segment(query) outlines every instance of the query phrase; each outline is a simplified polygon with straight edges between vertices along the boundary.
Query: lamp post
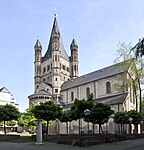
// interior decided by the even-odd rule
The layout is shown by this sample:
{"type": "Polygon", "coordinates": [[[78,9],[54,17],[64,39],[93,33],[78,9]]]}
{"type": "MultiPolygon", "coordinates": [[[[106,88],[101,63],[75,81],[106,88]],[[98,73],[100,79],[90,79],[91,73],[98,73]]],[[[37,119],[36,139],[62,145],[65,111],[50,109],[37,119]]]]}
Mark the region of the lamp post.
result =
{"type": "MultiPolygon", "coordinates": [[[[89,116],[91,112],[89,111],[91,110],[88,109],[84,110],[84,114],[85,116],[89,116]]],[[[88,135],[89,133],[89,120],[88,122],[88,135]]]]}
{"type": "Polygon", "coordinates": [[[129,122],[129,132],[131,135],[131,127],[132,129],[131,125],[133,120],[134,119],[130,117],[128,120],[129,122]]]}

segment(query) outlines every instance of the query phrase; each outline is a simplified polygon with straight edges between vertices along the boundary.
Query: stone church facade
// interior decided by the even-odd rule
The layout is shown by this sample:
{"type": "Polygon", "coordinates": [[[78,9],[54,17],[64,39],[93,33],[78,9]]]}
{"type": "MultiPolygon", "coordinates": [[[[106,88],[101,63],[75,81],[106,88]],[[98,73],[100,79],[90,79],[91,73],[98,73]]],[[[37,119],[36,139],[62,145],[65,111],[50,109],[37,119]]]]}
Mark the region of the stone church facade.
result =
{"type": "MultiPolygon", "coordinates": [[[[63,105],[67,109],[69,108],[76,98],[80,100],[84,98],[86,99],[91,92],[96,102],[101,102],[106,103],[111,105],[113,110],[118,111],[128,111],[136,108],[136,99],[132,89],[132,86],[129,81],[131,76],[135,77],[134,71],[135,67],[134,63],[130,63],[133,61],[128,61],[109,66],[93,72],[84,75],[79,77],[78,69],[78,46],[74,38],[70,46],[71,56],[69,57],[66,52],[64,46],[57,22],[57,18],[55,16],[50,38],[48,48],[44,56],[42,56],[42,47],[38,38],[34,47],[35,51],[35,60],[34,64],[35,68],[34,85],[35,90],[33,94],[29,96],[29,104],[31,104],[43,102],[49,99],[53,99],[54,103],[63,105]]],[[[69,127],[73,130],[76,125],[77,127],[77,122],[73,122],[69,127]]],[[[63,129],[59,131],[63,131],[63,129]]]]}
{"type": "Polygon", "coordinates": [[[44,56],[42,58],[42,47],[40,42],[38,38],[34,47],[35,51],[35,63],[34,61],[35,68],[34,85],[35,89],[34,94],[30,95],[29,98],[29,104],[36,103],[50,99],[54,100],[55,103],[60,103],[61,99],[61,92],[60,94],[61,89],[61,85],[65,82],[71,79],[74,79],[78,77],[78,46],[75,40],[76,39],[73,39],[70,46],[71,52],[71,56],[69,57],[66,52],[64,48],[64,47],[60,33],[58,26],[56,17],[55,16],[49,43],[48,48],[44,56]]]}

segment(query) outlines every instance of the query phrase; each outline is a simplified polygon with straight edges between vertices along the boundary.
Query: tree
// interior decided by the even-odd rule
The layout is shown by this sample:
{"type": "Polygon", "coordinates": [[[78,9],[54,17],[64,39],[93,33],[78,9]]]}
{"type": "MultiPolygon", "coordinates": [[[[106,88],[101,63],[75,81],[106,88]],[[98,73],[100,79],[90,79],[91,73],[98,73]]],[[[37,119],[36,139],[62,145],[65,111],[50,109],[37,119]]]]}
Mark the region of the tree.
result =
{"type": "Polygon", "coordinates": [[[124,130],[124,125],[129,123],[129,116],[127,112],[116,112],[115,115],[114,122],[119,125],[120,123],[121,127],[120,133],[123,134],[124,130]]]}
{"type": "Polygon", "coordinates": [[[6,124],[7,126],[11,126],[12,127],[16,125],[18,123],[14,120],[10,120],[12,121],[7,121],[6,124]]]}
{"type": "Polygon", "coordinates": [[[124,87],[120,86],[120,89],[124,89],[128,87],[130,88],[130,92],[135,94],[130,94],[133,95],[133,101],[136,101],[136,109],[138,112],[138,98],[140,101],[139,106],[139,111],[141,111],[142,106],[141,102],[142,102],[141,86],[143,81],[144,81],[144,69],[143,71],[144,61],[140,57],[137,59],[135,59],[135,55],[132,50],[133,49],[131,43],[127,44],[126,44],[123,42],[118,44],[117,56],[115,60],[116,63],[124,61],[129,63],[122,63],[124,64],[123,67],[124,70],[128,68],[129,67],[131,67],[132,72],[127,71],[127,73],[129,77],[129,79],[127,80],[125,75],[121,76],[121,80],[123,81],[123,86],[124,87]]]}
{"type": "MultiPolygon", "coordinates": [[[[87,101],[86,102],[86,109],[84,111],[84,121],[87,122],[87,127],[88,125],[87,129],[88,127],[88,134],[89,132],[89,127],[90,117],[91,111],[95,103],[93,98],[93,94],[91,93],[88,97],[87,101]],[[85,111],[89,113],[87,115],[85,112],[85,111]]],[[[94,123],[93,125],[93,132],[94,130],[94,123]]]]}
{"type": "Polygon", "coordinates": [[[17,107],[16,109],[16,107],[12,105],[7,104],[5,105],[1,105],[0,108],[0,121],[3,121],[4,123],[4,132],[6,135],[6,129],[5,124],[6,126],[6,121],[18,120],[18,119],[20,116],[20,112],[19,112],[17,107]]]}
{"type": "Polygon", "coordinates": [[[144,56],[144,38],[140,39],[139,39],[138,43],[131,49],[135,52],[135,57],[138,58],[144,56]]]}
{"type": "Polygon", "coordinates": [[[32,110],[35,105],[31,105],[28,109],[25,110],[25,112],[21,113],[21,117],[18,119],[18,125],[22,127],[23,129],[23,127],[27,127],[32,128],[36,126],[36,119],[34,115],[31,110],[32,110]]]}
{"type": "Polygon", "coordinates": [[[132,111],[128,111],[128,113],[129,117],[133,119],[132,122],[132,123],[135,127],[135,132],[138,133],[138,123],[139,125],[142,119],[142,117],[141,113],[138,112],[134,110],[130,110],[132,111]]]}
{"type": "Polygon", "coordinates": [[[48,131],[49,121],[54,120],[60,117],[62,108],[58,105],[56,105],[51,101],[47,101],[43,103],[42,102],[38,105],[36,105],[33,109],[32,107],[32,112],[34,115],[36,119],[43,119],[43,120],[47,121],[47,129],[46,134],[48,134],[48,131]]]}
{"type": "Polygon", "coordinates": [[[65,110],[64,112],[63,110],[61,117],[58,119],[62,122],[65,122],[66,124],[66,132],[68,135],[68,122],[71,122],[72,120],[72,115],[71,110],[65,110]]]}
{"type": "Polygon", "coordinates": [[[81,119],[84,118],[84,112],[87,108],[88,110],[88,104],[85,99],[80,100],[76,99],[75,99],[74,103],[72,105],[71,109],[70,109],[72,113],[72,119],[75,120],[79,119],[79,135],[81,132],[81,128],[82,124],[81,119]]]}
{"type": "Polygon", "coordinates": [[[101,125],[108,122],[109,116],[115,112],[112,110],[111,111],[111,106],[107,104],[101,103],[95,103],[95,104],[92,108],[90,115],[90,117],[89,121],[95,124],[98,124],[99,126],[99,133],[100,135],[100,130],[103,132],[101,125]]]}

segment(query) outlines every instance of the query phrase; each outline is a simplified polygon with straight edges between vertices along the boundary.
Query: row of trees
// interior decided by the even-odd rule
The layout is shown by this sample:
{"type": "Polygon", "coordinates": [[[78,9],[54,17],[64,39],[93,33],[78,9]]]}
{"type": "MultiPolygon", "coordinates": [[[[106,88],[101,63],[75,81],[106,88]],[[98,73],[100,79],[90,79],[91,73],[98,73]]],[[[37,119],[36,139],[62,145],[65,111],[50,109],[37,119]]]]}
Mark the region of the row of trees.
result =
{"type": "Polygon", "coordinates": [[[34,122],[36,122],[36,119],[41,119],[47,122],[46,124],[47,126],[47,132],[46,132],[48,135],[48,126],[50,121],[53,121],[58,119],[61,122],[65,122],[67,126],[66,131],[68,134],[68,123],[74,120],[78,120],[79,122],[79,133],[81,133],[82,121],[81,123],[82,118],[89,126],[89,122],[93,124],[93,133],[94,131],[95,124],[98,124],[99,126],[99,135],[101,131],[102,132],[103,132],[102,127],[103,124],[107,123],[110,117],[114,114],[114,116],[113,118],[115,123],[118,124],[120,132],[121,133],[123,133],[125,124],[134,124],[137,133],[138,131],[138,125],[142,120],[142,114],[134,110],[132,110],[128,112],[118,112],[116,113],[112,110],[111,109],[110,105],[109,105],[102,103],[95,103],[92,97],[92,95],[90,95],[90,96],[86,101],[85,99],[81,100],[76,99],[75,101],[72,105],[70,109],[65,110],[61,107],[59,105],[55,105],[52,101],[48,101],[44,103],[41,103],[32,107],[30,112],[33,113],[30,115],[36,118],[34,122]],[[133,119],[132,121],[128,118],[132,118],[133,119]]]}
{"type": "MultiPolygon", "coordinates": [[[[128,112],[120,112],[114,113],[114,112],[109,105],[102,103],[95,103],[93,98],[91,94],[90,96],[86,101],[85,99],[81,100],[76,99],[74,103],[72,105],[70,109],[64,110],[62,106],[56,105],[51,101],[46,101],[46,102],[35,105],[33,105],[23,113],[20,114],[20,113],[16,107],[11,105],[4,105],[0,106],[0,122],[4,122],[4,131],[6,135],[6,129],[5,125],[9,122],[10,125],[16,125],[11,123],[13,122],[11,121],[17,120],[18,125],[24,127],[35,127],[37,123],[37,119],[42,119],[43,121],[43,125],[46,126],[46,130],[47,128],[46,134],[48,134],[48,127],[50,122],[53,121],[58,120],[61,122],[65,122],[67,125],[66,131],[68,134],[68,122],[70,122],[74,120],[79,120],[79,133],[81,133],[82,121],[81,123],[82,118],[88,125],[88,131],[89,129],[89,123],[93,123],[93,133],[94,131],[95,124],[99,124],[99,135],[101,131],[102,132],[103,132],[102,127],[103,124],[107,123],[110,117],[114,119],[114,121],[119,127],[120,133],[123,133],[125,124],[134,124],[137,133],[138,131],[138,123],[139,125],[143,118],[143,114],[138,112],[134,110],[132,110],[128,112]],[[132,120],[128,119],[132,117],[132,120]]],[[[130,131],[128,132],[131,132],[131,128],[130,126],[130,131]]]]}

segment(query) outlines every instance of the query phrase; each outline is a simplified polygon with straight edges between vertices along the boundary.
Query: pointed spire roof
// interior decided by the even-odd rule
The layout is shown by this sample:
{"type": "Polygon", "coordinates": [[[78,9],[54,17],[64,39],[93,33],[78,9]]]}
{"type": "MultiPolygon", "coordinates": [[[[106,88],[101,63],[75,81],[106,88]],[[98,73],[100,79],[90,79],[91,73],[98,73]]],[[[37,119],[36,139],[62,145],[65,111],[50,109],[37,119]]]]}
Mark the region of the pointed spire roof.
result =
{"type": "MultiPolygon", "coordinates": [[[[55,32],[60,34],[59,28],[57,23],[57,19],[55,15],[54,22],[52,28],[51,34],[49,42],[48,48],[44,56],[43,58],[42,56],[42,62],[48,60],[46,59],[52,58],[52,34],[55,32]]],[[[60,47],[61,57],[68,61],[69,61],[69,58],[65,50],[62,40],[61,35],[60,38],[60,47]]]]}
{"type": "Polygon", "coordinates": [[[78,45],[75,40],[76,39],[73,39],[71,44],[70,47],[75,47],[73,46],[78,47],[78,45]]]}
{"type": "Polygon", "coordinates": [[[35,48],[42,48],[41,44],[38,38],[34,47],[35,48]]]}
{"type": "Polygon", "coordinates": [[[53,26],[52,29],[52,33],[60,33],[59,30],[56,17],[55,15],[53,26]]]}

